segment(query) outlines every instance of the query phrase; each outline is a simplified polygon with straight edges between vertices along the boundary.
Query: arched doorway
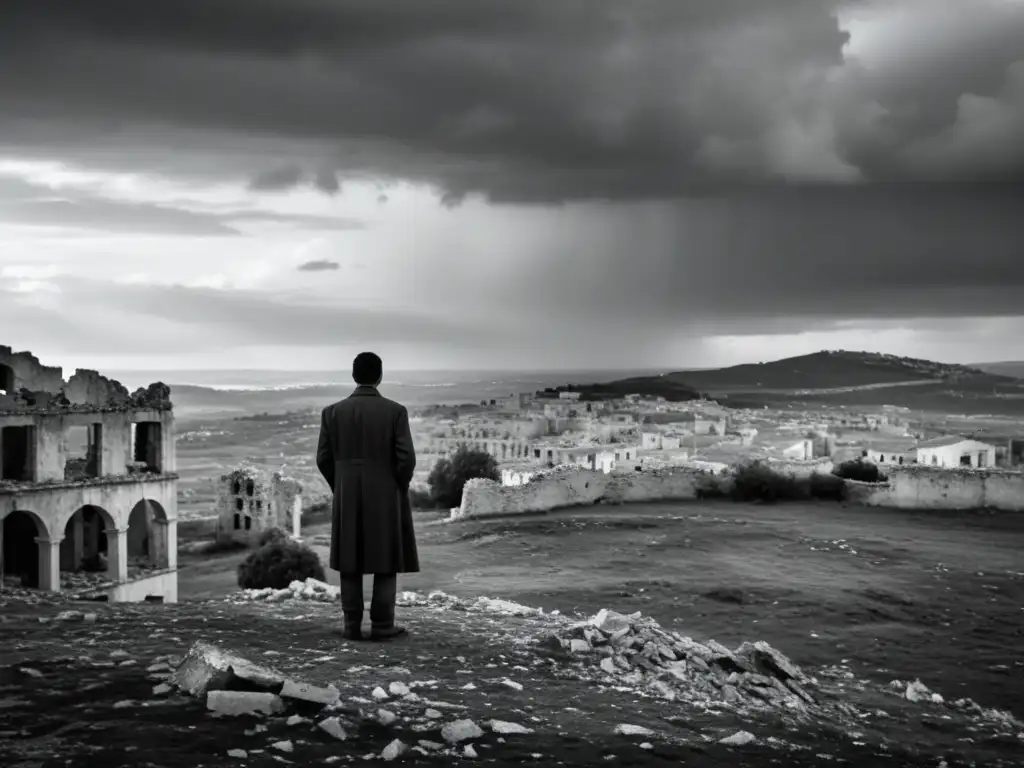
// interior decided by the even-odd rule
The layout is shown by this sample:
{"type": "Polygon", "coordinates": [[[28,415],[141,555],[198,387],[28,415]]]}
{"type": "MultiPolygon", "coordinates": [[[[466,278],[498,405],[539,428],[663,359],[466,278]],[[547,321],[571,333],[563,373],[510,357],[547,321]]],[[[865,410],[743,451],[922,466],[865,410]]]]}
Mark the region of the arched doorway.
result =
{"type": "Polygon", "coordinates": [[[13,369],[8,365],[0,363],[0,394],[13,394],[15,389],[15,378],[13,369]]]}
{"type": "Polygon", "coordinates": [[[60,563],[62,571],[108,574],[108,554],[109,548],[106,531],[115,527],[114,519],[105,509],[92,505],[85,505],[74,512],[66,523],[60,548],[60,563]]]}
{"type": "Polygon", "coordinates": [[[4,581],[25,587],[36,588],[40,586],[39,544],[34,540],[38,537],[46,537],[47,533],[45,525],[39,517],[30,511],[16,510],[7,515],[2,521],[2,570],[4,581]]]}
{"type": "Polygon", "coordinates": [[[142,499],[132,508],[129,518],[127,540],[129,567],[151,567],[164,568],[169,567],[169,556],[167,538],[167,528],[168,520],[165,510],[159,502],[151,499],[142,499]]]}

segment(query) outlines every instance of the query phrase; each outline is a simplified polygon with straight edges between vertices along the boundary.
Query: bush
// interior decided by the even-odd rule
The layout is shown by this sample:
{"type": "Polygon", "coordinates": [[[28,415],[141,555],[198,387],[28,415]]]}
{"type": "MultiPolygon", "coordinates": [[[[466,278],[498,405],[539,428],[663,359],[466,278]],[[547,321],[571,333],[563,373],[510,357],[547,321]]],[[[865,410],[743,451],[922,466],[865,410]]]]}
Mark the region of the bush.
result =
{"type": "Polygon", "coordinates": [[[259,536],[257,542],[258,547],[262,547],[268,544],[284,541],[289,541],[290,537],[282,528],[275,526],[263,531],[259,536]]]}
{"type": "Polygon", "coordinates": [[[717,499],[724,498],[728,495],[723,488],[723,484],[720,478],[713,474],[708,473],[699,475],[695,482],[695,494],[697,499],[717,499]]]}
{"type": "Polygon", "coordinates": [[[275,588],[280,589],[287,587],[292,581],[310,578],[325,580],[325,572],[317,553],[307,546],[290,540],[269,542],[255,550],[237,567],[237,578],[239,587],[245,589],[275,588]]]}
{"type": "Polygon", "coordinates": [[[468,479],[483,478],[500,482],[500,474],[496,459],[486,451],[476,450],[463,443],[457,449],[451,456],[439,459],[433,468],[428,478],[428,484],[430,488],[430,497],[436,506],[443,508],[453,508],[461,505],[463,487],[468,479]]]}
{"type": "Polygon", "coordinates": [[[809,489],[790,474],[777,471],[759,461],[753,461],[739,465],[734,473],[731,496],[738,501],[760,501],[771,503],[778,501],[805,499],[809,497],[809,489]]]}
{"type": "Polygon", "coordinates": [[[834,474],[828,474],[813,472],[809,479],[809,494],[811,498],[822,500],[839,501],[845,501],[847,488],[844,479],[834,474]]]}
{"type": "Polygon", "coordinates": [[[877,464],[859,458],[853,460],[845,461],[833,468],[832,474],[840,478],[869,483],[883,482],[887,479],[881,472],[877,464]]]}

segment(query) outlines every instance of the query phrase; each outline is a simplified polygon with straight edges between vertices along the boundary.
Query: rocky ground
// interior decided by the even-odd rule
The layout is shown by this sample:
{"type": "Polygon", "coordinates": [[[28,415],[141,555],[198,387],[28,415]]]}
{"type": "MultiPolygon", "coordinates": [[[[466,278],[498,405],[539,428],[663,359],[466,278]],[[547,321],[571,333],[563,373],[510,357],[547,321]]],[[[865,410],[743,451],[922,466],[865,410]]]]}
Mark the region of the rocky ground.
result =
{"type": "Polygon", "coordinates": [[[362,764],[390,760],[449,764],[454,760],[492,764],[807,766],[828,764],[913,766],[1018,765],[1024,746],[1024,725],[966,701],[947,701],[906,680],[887,687],[859,679],[842,666],[802,670],[765,643],[729,650],[711,642],[699,643],[643,617],[604,612],[588,621],[492,600],[461,601],[446,595],[404,594],[402,614],[412,634],[388,644],[340,640],[338,607],[330,588],[308,585],[286,595],[266,593],[174,605],[74,603],[57,599],[35,604],[22,603],[16,591],[4,593],[0,679],[0,764],[7,766],[174,766],[362,764]],[[218,648],[237,655],[226,657],[241,676],[250,663],[271,667],[258,686],[210,680],[218,648]]]}

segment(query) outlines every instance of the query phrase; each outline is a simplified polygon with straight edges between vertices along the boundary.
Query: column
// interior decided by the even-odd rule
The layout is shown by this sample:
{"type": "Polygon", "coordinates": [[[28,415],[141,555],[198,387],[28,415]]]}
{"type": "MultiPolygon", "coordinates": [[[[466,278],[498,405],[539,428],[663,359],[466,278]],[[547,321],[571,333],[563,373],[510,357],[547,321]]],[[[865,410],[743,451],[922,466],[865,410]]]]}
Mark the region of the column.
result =
{"type": "Polygon", "coordinates": [[[292,509],[291,513],[292,519],[292,534],[295,538],[299,538],[301,533],[302,500],[301,495],[296,495],[292,502],[292,509]]]}
{"type": "Polygon", "coordinates": [[[125,583],[128,579],[127,569],[128,563],[128,530],[112,529],[105,529],[108,545],[107,551],[108,567],[108,577],[116,583],[125,583]]]}
{"type": "Polygon", "coordinates": [[[59,592],[61,587],[60,582],[60,547],[63,537],[55,538],[36,537],[35,541],[38,546],[39,586],[40,590],[59,592]]]}
{"type": "Polygon", "coordinates": [[[166,520],[157,519],[152,520],[151,535],[149,541],[149,560],[152,565],[159,568],[168,568],[167,531],[168,524],[166,520]]]}
{"type": "Polygon", "coordinates": [[[78,570],[85,555],[85,544],[84,515],[80,512],[76,512],[73,516],[71,521],[72,527],[72,547],[71,547],[73,563],[72,570],[78,570]]]}
{"type": "Polygon", "coordinates": [[[177,569],[177,564],[178,545],[177,540],[177,519],[166,521],[165,535],[167,568],[172,569],[177,569]]]}

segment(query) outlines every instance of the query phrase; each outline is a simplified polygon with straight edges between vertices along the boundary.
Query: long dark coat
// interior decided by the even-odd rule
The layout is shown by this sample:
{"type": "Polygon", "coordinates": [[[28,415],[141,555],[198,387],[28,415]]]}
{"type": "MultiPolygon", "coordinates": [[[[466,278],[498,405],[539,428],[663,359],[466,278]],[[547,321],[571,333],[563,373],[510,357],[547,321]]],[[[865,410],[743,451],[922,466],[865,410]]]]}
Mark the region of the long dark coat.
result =
{"type": "Polygon", "coordinates": [[[330,568],[346,574],[407,573],[420,571],[408,491],[416,464],[407,408],[380,395],[374,386],[358,386],[350,396],[323,409],[316,465],[334,492],[330,568]]]}

